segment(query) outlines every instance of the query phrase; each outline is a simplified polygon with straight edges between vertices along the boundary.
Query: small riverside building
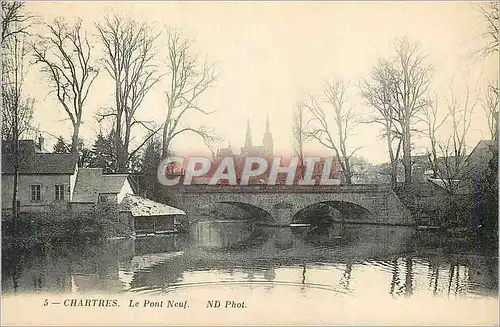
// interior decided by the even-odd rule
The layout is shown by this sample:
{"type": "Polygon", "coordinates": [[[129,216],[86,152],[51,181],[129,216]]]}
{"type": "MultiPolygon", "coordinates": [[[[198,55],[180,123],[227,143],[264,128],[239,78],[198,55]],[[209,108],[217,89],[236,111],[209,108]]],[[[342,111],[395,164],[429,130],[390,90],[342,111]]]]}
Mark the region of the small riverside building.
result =
{"type": "Polygon", "coordinates": [[[136,235],[142,235],[164,233],[172,233],[180,231],[184,228],[187,221],[185,212],[179,209],[150,200],[137,195],[127,194],[119,207],[122,222],[127,220],[133,223],[134,228],[136,235]]]}

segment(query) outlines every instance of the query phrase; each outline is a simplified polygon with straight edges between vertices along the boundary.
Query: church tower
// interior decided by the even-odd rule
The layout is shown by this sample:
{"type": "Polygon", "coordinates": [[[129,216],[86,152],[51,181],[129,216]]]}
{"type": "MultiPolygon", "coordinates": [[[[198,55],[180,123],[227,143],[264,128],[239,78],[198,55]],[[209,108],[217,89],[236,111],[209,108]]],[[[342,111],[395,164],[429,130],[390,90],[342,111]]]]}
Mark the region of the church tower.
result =
{"type": "Polygon", "coordinates": [[[253,146],[252,144],[252,140],[250,126],[249,120],[247,120],[247,127],[245,140],[245,144],[244,146],[245,148],[250,150],[253,146]]]}
{"type": "Polygon", "coordinates": [[[265,156],[272,156],[273,154],[273,139],[272,135],[270,131],[269,117],[267,115],[266,120],[266,130],[263,137],[263,144],[264,152],[265,156]]]}

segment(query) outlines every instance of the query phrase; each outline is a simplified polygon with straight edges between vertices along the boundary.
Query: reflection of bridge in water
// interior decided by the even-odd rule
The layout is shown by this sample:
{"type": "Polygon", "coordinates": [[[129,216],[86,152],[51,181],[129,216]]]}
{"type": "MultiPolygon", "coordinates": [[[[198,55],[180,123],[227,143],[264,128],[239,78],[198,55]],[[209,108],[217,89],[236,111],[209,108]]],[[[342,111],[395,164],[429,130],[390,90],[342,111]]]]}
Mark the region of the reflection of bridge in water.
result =
{"type": "Polygon", "coordinates": [[[278,228],[261,226],[248,222],[200,222],[192,225],[190,243],[197,244],[195,248],[187,249],[201,257],[205,256],[218,257],[232,257],[236,259],[280,260],[281,261],[300,257],[306,261],[314,260],[315,256],[335,258],[371,258],[382,257],[393,254],[402,253],[412,250],[411,240],[415,233],[413,228],[405,226],[393,226],[335,223],[327,227],[318,229],[311,227],[282,227],[278,228]]]}
{"type": "Polygon", "coordinates": [[[211,281],[219,283],[242,282],[267,282],[269,287],[285,282],[306,288],[312,285],[326,285],[331,289],[343,289],[354,294],[377,291],[387,295],[402,296],[419,293],[461,296],[465,294],[496,294],[497,280],[497,260],[479,257],[455,258],[438,256],[427,259],[405,252],[409,247],[408,240],[414,232],[413,228],[381,226],[348,225],[339,231],[340,226],[333,226],[325,239],[334,239],[339,233],[343,236],[338,244],[314,244],[315,235],[306,236],[289,228],[264,228],[252,231],[249,226],[233,224],[217,228],[208,228],[209,224],[201,224],[199,231],[193,230],[190,235],[177,235],[121,240],[106,244],[73,251],[68,249],[39,253],[34,257],[6,258],[2,272],[2,288],[4,293],[21,292],[117,292],[129,290],[136,292],[165,292],[183,285],[203,285],[211,281]],[[245,236],[253,237],[257,234],[260,238],[260,244],[245,241],[245,236]]]}
{"type": "Polygon", "coordinates": [[[401,225],[414,225],[415,223],[408,210],[388,185],[317,186],[282,186],[255,185],[243,186],[213,185],[193,185],[189,186],[178,186],[165,189],[168,193],[173,205],[178,207],[185,211],[191,219],[197,220],[201,217],[206,216],[209,205],[219,203],[232,205],[242,209],[256,217],[267,219],[277,225],[284,226],[289,226],[297,214],[315,205],[327,203],[332,207],[339,211],[343,220],[378,224],[401,225]]]}

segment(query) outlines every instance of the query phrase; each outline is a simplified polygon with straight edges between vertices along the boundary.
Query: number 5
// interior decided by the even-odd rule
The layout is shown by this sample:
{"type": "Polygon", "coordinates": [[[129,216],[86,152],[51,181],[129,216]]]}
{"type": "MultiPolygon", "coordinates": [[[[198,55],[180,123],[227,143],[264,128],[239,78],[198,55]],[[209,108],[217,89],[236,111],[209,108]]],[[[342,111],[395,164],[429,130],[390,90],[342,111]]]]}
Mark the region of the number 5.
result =
{"type": "Polygon", "coordinates": [[[44,303],[43,305],[45,306],[48,306],[49,303],[47,298],[46,300],[45,298],[44,303]]]}

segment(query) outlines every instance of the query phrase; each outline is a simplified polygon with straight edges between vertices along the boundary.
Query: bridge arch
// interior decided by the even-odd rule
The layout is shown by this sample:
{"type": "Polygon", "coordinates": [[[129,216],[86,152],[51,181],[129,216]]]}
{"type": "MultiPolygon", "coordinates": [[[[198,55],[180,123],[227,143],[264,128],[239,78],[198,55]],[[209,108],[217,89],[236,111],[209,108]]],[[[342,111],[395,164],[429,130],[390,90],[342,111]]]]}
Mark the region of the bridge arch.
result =
{"type": "Polygon", "coordinates": [[[218,201],[214,203],[217,203],[226,204],[238,207],[238,208],[242,209],[251,215],[252,219],[256,221],[262,221],[273,222],[274,220],[273,216],[267,211],[264,209],[256,205],[244,202],[238,201],[218,201]]]}
{"type": "Polygon", "coordinates": [[[320,201],[306,205],[295,212],[291,218],[292,223],[307,223],[318,224],[336,221],[349,222],[354,221],[370,221],[374,216],[372,212],[363,206],[354,202],[331,200],[326,200],[324,201],[320,201]]]}

